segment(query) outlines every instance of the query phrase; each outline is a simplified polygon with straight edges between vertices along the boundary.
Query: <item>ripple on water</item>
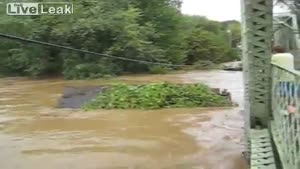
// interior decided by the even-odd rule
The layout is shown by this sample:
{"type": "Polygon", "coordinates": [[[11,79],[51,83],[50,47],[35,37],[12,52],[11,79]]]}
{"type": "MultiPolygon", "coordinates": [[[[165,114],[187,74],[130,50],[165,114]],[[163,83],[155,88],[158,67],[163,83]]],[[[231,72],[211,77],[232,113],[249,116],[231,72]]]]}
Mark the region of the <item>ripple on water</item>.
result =
{"type": "Polygon", "coordinates": [[[0,114],[5,113],[9,111],[8,109],[0,109],[0,114]]]}
{"type": "Polygon", "coordinates": [[[7,108],[11,108],[24,107],[32,107],[35,105],[31,104],[14,104],[12,105],[0,105],[0,109],[7,108]]]}
{"type": "Polygon", "coordinates": [[[9,101],[14,100],[14,98],[0,98],[0,101],[9,101]]]}

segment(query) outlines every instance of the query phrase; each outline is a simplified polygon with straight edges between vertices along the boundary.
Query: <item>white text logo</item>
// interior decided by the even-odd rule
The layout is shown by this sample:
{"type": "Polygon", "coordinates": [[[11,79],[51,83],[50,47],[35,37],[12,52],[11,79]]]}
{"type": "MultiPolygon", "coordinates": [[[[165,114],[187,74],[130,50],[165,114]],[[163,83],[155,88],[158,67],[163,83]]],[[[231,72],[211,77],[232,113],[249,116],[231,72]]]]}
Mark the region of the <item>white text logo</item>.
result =
{"type": "Polygon", "coordinates": [[[68,15],[73,14],[73,4],[71,3],[66,3],[62,2],[60,3],[56,2],[50,3],[51,2],[47,3],[7,3],[7,15],[68,15]]]}

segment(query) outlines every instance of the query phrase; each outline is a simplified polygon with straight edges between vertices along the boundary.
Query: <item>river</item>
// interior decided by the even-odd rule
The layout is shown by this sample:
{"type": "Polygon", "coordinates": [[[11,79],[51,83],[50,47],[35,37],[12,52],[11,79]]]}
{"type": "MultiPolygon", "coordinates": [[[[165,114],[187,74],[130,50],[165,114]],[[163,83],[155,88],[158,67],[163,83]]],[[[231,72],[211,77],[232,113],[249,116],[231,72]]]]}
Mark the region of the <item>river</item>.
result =
{"type": "Polygon", "coordinates": [[[91,112],[84,112],[77,110],[55,108],[58,100],[62,95],[65,86],[86,86],[105,85],[120,81],[132,84],[138,84],[164,81],[178,83],[197,83],[202,82],[214,87],[228,89],[232,94],[233,100],[243,106],[243,95],[242,72],[210,71],[193,71],[191,72],[176,73],[164,75],[148,75],[126,76],[120,77],[113,80],[67,81],[59,79],[34,80],[23,78],[6,78],[0,79],[0,168],[5,169],[247,169],[242,153],[245,148],[243,132],[243,117],[240,112],[241,107],[221,109],[222,108],[168,109],[151,111],[131,110],[102,110],[91,112]]]}

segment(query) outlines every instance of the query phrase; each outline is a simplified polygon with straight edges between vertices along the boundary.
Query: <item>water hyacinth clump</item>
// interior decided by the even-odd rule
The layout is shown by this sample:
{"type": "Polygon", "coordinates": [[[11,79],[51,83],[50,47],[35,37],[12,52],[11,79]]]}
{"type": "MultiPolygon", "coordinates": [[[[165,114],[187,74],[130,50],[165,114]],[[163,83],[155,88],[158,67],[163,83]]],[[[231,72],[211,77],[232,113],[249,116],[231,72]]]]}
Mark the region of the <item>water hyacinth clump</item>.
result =
{"type": "Polygon", "coordinates": [[[180,108],[203,107],[217,107],[232,106],[231,100],[226,97],[220,95],[212,91],[208,86],[201,84],[189,84],[181,85],[177,84],[161,83],[154,83],[156,84],[138,85],[116,84],[102,92],[94,99],[89,102],[82,107],[86,110],[105,109],[149,109],[172,108],[180,108]]]}

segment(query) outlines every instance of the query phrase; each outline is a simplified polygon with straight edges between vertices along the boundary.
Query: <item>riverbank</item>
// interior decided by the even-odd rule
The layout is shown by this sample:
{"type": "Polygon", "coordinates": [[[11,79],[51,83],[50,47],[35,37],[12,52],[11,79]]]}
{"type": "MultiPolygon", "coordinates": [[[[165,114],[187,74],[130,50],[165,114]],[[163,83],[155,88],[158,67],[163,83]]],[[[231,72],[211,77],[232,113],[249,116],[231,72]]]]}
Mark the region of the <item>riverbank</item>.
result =
{"type": "MultiPolygon", "coordinates": [[[[141,76],[148,76],[146,77],[156,76],[163,75],[161,76],[176,74],[174,75],[182,74],[190,72],[196,72],[203,71],[201,72],[223,71],[221,70],[228,71],[241,71],[242,69],[242,63],[239,61],[216,64],[213,63],[208,61],[202,61],[193,65],[183,67],[179,70],[170,70],[162,71],[164,72],[159,71],[156,73],[139,73],[135,74],[131,73],[125,73],[121,75],[117,76],[105,76],[101,78],[98,78],[98,80],[111,81],[117,80],[121,80],[121,83],[123,78],[125,77],[136,76],[140,77],[141,76]]],[[[0,78],[4,78],[13,79],[11,78],[18,79],[18,78],[27,79],[39,80],[48,79],[61,79],[65,78],[61,75],[62,76],[45,76],[37,77],[23,76],[25,77],[17,76],[13,76],[13,77],[2,75],[0,73],[0,78]]],[[[92,81],[97,80],[97,78],[95,79],[83,79],[75,80],[77,79],[69,80],[70,81],[82,81],[80,80],[87,81],[92,81]]]]}

